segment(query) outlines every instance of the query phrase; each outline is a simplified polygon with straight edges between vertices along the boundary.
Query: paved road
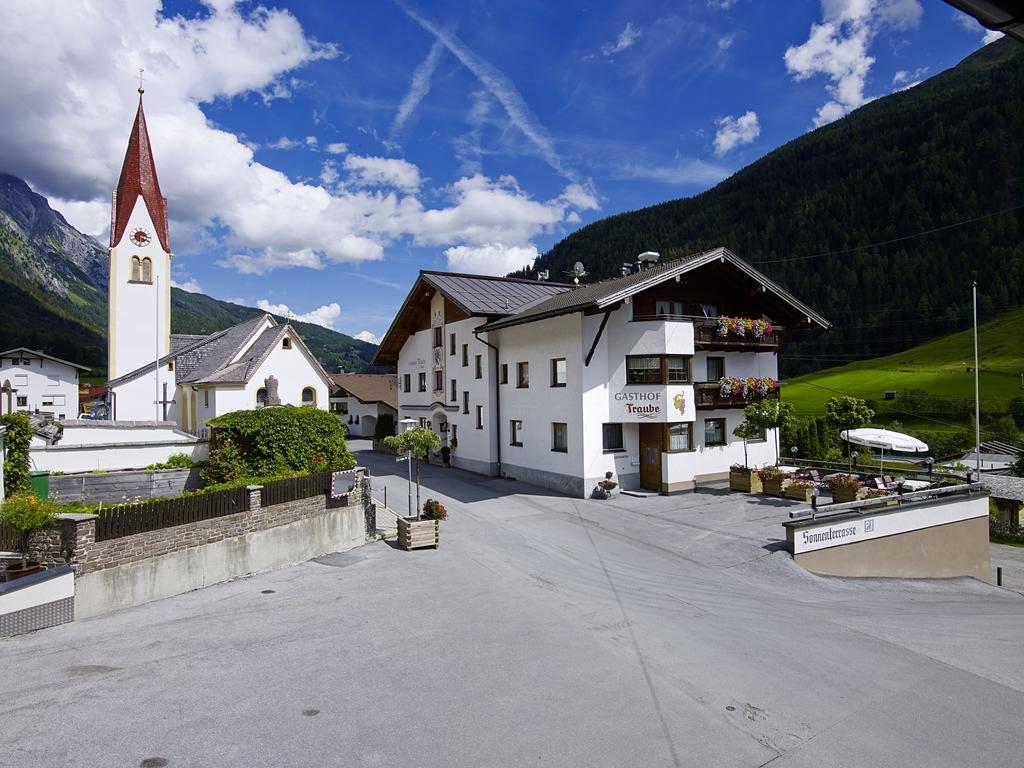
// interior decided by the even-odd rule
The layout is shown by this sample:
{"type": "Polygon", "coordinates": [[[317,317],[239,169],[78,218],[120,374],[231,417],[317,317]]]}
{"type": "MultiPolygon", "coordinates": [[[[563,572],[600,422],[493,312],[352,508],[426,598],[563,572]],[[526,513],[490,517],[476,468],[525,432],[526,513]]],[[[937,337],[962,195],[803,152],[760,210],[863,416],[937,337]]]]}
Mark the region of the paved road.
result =
{"type": "MultiPolygon", "coordinates": [[[[931,582],[825,579],[802,572],[777,547],[788,502],[752,500],[712,491],[678,497],[592,501],[568,499],[514,483],[428,466],[423,483],[450,508],[440,549],[405,553],[383,542],[305,564],[0,643],[0,763],[21,766],[136,766],[159,757],[169,766],[755,766],[825,768],[829,766],[1022,766],[1024,759],[1017,715],[1024,704],[1024,597],[970,580],[931,582]]],[[[404,465],[361,452],[393,504],[405,495],[404,465]]]]}

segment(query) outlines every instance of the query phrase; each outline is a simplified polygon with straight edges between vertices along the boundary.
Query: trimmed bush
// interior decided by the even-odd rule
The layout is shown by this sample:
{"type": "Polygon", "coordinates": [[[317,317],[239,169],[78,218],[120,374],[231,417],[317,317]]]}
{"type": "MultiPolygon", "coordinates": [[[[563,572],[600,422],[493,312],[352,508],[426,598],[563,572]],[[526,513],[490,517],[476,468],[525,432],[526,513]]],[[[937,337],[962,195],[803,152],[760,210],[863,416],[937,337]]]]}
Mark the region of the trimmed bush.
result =
{"type": "Polygon", "coordinates": [[[203,474],[204,481],[214,483],[230,482],[242,477],[273,477],[297,473],[306,473],[335,469],[349,469],[355,466],[355,461],[347,447],[344,427],[332,413],[313,408],[265,408],[231,412],[208,422],[213,428],[208,466],[203,474]]]}

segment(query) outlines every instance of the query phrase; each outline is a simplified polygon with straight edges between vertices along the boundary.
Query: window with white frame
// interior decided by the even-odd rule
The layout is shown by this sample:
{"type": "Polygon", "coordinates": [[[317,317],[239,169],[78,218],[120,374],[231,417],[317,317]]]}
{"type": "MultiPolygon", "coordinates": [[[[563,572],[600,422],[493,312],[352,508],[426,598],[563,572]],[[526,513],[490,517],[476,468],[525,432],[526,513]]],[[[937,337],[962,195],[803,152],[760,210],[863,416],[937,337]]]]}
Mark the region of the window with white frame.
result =
{"type": "Polygon", "coordinates": [[[510,420],[510,445],[515,446],[522,446],[523,430],[523,424],[521,420],[510,420]]]}

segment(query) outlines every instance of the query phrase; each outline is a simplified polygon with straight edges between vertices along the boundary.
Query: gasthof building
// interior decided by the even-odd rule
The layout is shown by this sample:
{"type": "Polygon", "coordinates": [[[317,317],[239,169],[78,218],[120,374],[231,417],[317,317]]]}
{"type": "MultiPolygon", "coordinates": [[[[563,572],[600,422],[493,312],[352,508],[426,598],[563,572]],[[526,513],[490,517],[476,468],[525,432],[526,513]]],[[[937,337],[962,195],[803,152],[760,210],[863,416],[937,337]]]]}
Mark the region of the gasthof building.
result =
{"type": "MultiPolygon", "coordinates": [[[[399,419],[412,418],[441,435],[455,466],[486,475],[507,477],[578,496],[588,496],[609,471],[624,489],[645,489],[665,493],[691,489],[699,482],[727,478],[730,465],[744,462],[743,442],[732,434],[749,402],[779,396],[777,355],[786,332],[814,326],[828,328],[826,320],[724,247],[677,260],[657,264],[657,254],[643,254],[635,270],[614,279],[582,285],[422,270],[382,342],[374,363],[397,367],[399,419]]],[[[748,465],[775,463],[775,435],[748,442],[748,465]]]]}

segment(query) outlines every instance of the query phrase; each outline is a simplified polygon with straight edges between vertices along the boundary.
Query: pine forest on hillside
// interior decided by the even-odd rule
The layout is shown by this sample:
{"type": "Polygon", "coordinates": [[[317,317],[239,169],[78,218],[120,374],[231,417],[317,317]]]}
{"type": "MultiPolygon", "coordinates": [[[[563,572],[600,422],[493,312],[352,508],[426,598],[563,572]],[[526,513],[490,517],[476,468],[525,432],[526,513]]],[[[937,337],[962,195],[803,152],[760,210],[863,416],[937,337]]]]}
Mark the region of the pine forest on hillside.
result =
{"type": "Polygon", "coordinates": [[[534,265],[558,276],[580,259],[595,280],[617,275],[623,262],[646,250],[658,250],[666,260],[724,244],[827,317],[835,325],[831,331],[793,334],[779,363],[784,376],[900,351],[932,337],[967,327],[971,313],[971,281],[978,281],[981,318],[1024,305],[1024,46],[1007,38],[983,48],[953,68],[909,90],[882,98],[833,123],[784,145],[703,194],[603,219],[564,238],[534,265]],[[972,219],[979,221],[908,239],[900,238],[972,219]]]}

